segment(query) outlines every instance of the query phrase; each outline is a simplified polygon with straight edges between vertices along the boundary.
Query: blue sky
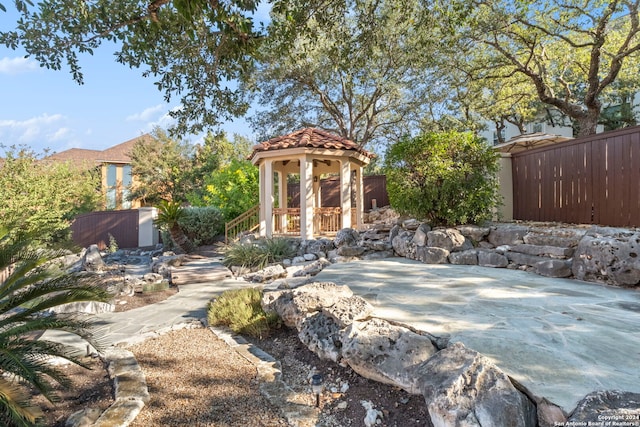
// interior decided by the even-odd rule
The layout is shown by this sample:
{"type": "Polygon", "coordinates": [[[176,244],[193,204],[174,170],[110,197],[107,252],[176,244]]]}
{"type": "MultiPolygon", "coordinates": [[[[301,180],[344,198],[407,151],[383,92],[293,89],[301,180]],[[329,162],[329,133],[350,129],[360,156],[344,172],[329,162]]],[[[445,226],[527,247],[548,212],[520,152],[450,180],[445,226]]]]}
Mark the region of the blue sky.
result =
{"type": "MultiPolygon", "coordinates": [[[[150,131],[156,126],[167,128],[171,124],[168,112],[179,105],[177,99],[167,104],[161,92],[156,89],[153,78],[143,78],[140,70],[132,69],[116,62],[113,56],[115,45],[107,42],[91,55],[82,55],[80,62],[84,76],[84,85],[79,85],[73,81],[68,69],[55,71],[42,68],[32,59],[24,59],[24,51],[14,51],[0,45],[0,144],[5,146],[18,145],[27,145],[40,154],[46,148],[55,153],[71,148],[81,148],[102,150],[150,131]]],[[[253,134],[245,119],[223,125],[223,129],[230,135],[236,133],[246,136],[253,140],[253,134]]],[[[8,10],[7,14],[0,11],[0,28],[6,30],[17,15],[11,3],[4,2],[8,10]]],[[[197,135],[184,138],[194,143],[198,141],[197,135]]],[[[258,11],[267,16],[265,9],[258,11]]],[[[0,148],[0,157],[4,151],[0,148]]]]}

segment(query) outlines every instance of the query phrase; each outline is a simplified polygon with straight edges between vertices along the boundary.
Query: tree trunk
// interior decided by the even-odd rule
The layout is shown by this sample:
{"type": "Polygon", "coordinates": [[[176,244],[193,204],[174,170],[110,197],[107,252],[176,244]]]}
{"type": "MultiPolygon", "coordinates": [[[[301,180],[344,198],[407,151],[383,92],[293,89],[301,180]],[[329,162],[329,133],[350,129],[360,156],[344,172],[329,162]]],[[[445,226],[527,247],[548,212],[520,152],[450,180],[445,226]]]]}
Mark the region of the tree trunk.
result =
{"type": "Polygon", "coordinates": [[[576,119],[579,129],[577,136],[579,137],[591,135],[596,134],[597,130],[598,120],[600,113],[599,109],[589,109],[586,114],[576,119]]]}
{"type": "Polygon", "coordinates": [[[195,246],[189,239],[179,226],[177,225],[172,226],[169,231],[170,235],[176,246],[186,253],[191,253],[195,251],[195,246]]]}

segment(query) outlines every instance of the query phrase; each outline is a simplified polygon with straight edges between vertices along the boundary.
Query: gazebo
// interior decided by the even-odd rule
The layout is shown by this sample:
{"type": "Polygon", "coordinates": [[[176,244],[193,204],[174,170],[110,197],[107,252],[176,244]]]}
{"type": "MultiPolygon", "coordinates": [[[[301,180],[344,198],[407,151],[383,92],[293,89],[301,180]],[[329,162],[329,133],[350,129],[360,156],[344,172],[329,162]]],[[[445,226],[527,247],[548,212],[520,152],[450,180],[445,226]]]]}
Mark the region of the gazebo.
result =
{"type": "Polygon", "coordinates": [[[362,225],[363,202],[363,189],[362,170],[375,155],[363,149],[354,142],[323,130],[312,128],[305,128],[290,134],[274,138],[254,146],[250,158],[252,163],[259,167],[260,194],[259,231],[261,236],[298,235],[304,239],[311,239],[316,236],[333,234],[343,227],[358,227],[362,225]],[[340,207],[321,207],[321,176],[336,173],[340,178],[340,207]],[[300,176],[300,208],[289,207],[287,197],[287,176],[294,174],[300,176]],[[356,200],[352,200],[352,192],[356,200]]]}

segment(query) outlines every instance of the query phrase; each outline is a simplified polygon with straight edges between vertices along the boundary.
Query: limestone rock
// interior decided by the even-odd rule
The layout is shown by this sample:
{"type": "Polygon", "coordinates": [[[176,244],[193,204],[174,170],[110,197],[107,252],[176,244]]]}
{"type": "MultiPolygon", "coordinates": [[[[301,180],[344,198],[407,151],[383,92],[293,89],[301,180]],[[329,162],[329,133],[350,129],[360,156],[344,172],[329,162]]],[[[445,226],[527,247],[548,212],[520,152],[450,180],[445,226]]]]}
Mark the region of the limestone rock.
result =
{"type": "Polygon", "coordinates": [[[477,252],[478,260],[478,265],[485,267],[502,268],[506,267],[508,264],[508,260],[505,256],[493,251],[485,250],[481,250],[477,252]]]}
{"type": "Polygon", "coordinates": [[[416,249],[416,258],[426,264],[443,264],[448,262],[449,251],[446,249],[438,247],[431,247],[417,246],[416,249]]]}
{"type": "Polygon", "coordinates": [[[445,229],[441,229],[428,232],[427,234],[428,240],[426,246],[443,248],[450,252],[465,249],[469,249],[469,247],[463,248],[466,241],[465,237],[457,230],[453,228],[449,228],[445,229]]]}
{"type": "Polygon", "coordinates": [[[356,257],[361,255],[367,250],[363,247],[359,246],[341,246],[337,248],[337,253],[339,256],[356,257]]]}
{"type": "Polygon", "coordinates": [[[605,235],[597,230],[584,236],[575,251],[572,271],[575,278],[580,280],[600,282],[620,286],[638,286],[640,282],[640,232],[614,232],[605,235]]]}
{"type": "Polygon", "coordinates": [[[539,262],[534,265],[536,273],[543,276],[549,277],[564,278],[572,276],[571,262],[566,260],[552,259],[539,262]]]}
{"type": "Polygon", "coordinates": [[[457,265],[478,265],[478,252],[474,249],[464,251],[460,252],[453,252],[449,254],[449,263],[457,265]]]}
{"type": "Polygon", "coordinates": [[[372,319],[364,322],[354,322],[342,332],[342,351],[343,359],[354,371],[363,376],[380,382],[397,386],[410,393],[417,394],[421,392],[414,371],[422,362],[432,356],[437,350],[429,338],[418,334],[406,328],[394,325],[382,319],[372,319]]]}
{"type": "Polygon", "coordinates": [[[483,227],[475,225],[462,225],[455,228],[464,236],[470,239],[474,242],[479,242],[483,240],[489,233],[491,229],[488,227],[483,227]]]}
{"type": "Polygon", "coordinates": [[[421,224],[421,222],[415,219],[407,219],[402,222],[402,227],[406,230],[411,230],[413,231],[417,229],[421,224]]]}
{"type": "Polygon", "coordinates": [[[380,251],[377,251],[365,254],[362,257],[363,260],[377,260],[394,257],[394,255],[395,255],[393,250],[384,250],[380,251]]]}
{"type": "Polygon", "coordinates": [[[581,239],[586,234],[587,230],[586,228],[555,228],[538,228],[532,229],[522,238],[526,244],[572,248],[576,247],[581,239]]]}
{"type": "Polygon", "coordinates": [[[100,416],[102,412],[99,408],[86,408],[76,412],[69,416],[65,423],[65,427],[91,427],[100,416]]]}
{"type": "Polygon", "coordinates": [[[399,256],[406,257],[409,255],[415,254],[415,245],[412,241],[413,233],[405,231],[401,231],[398,235],[394,237],[392,241],[392,245],[394,250],[399,256]]]}
{"type": "Polygon", "coordinates": [[[513,263],[519,265],[534,266],[540,262],[546,261],[545,257],[523,254],[524,253],[513,252],[507,251],[505,254],[508,260],[513,263]]]}
{"type": "Polygon", "coordinates": [[[101,272],[105,270],[106,266],[104,261],[101,256],[98,246],[94,244],[89,246],[86,250],[82,258],[82,263],[84,271],[95,272],[101,272]]]}
{"type": "Polygon", "coordinates": [[[421,389],[428,407],[433,426],[498,426],[533,427],[537,425],[535,405],[513,386],[506,374],[500,370],[485,357],[459,343],[454,343],[449,347],[440,351],[420,366],[418,370],[421,389]]]}
{"type": "Polygon", "coordinates": [[[541,256],[549,256],[559,258],[567,258],[571,257],[574,251],[573,248],[543,245],[521,244],[510,246],[510,251],[517,252],[530,255],[541,256]]]}
{"type": "Polygon", "coordinates": [[[292,290],[265,292],[262,298],[262,306],[265,311],[277,313],[286,325],[290,327],[297,327],[308,314],[321,311],[323,307],[328,307],[336,303],[339,299],[352,297],[353,293],[346,285],[339,286],[331,282],[315,282],[304,285],[292,290]]]}
{"type": "Polygon", "coordinates": [[[360,321],[369,318],[375,309],[365,300],[361,297],[354,295],[353,296],[341,298],[334,302],[335,303],[322,309],[322,313],[332,318],[338,325],[341,330],[356,321],[360,321]]]}
{"type": "Polygon", "coordinates": [[[604,420],[609,421],[616,421],[620,423],[616,425],[623,426],[625,421],[632,421],[631,426],[639,425],[640,415],[640,393],[636,393],[613,390],[609,391],[598,391],[591,393],[578,403],[577,407],[569,417],[567,421],[577,423],[582,422],[587,423],[592,422],[597,423],[604,420]]]}
{"type": "Polygon", "coordinates": [[[415,231],[412,241],[415,245],[419,246],[423,246],[427,245],[427,234],[431,231],[431,227],[426,223],[422,223],[415,231]]]}
{"type": "Polygon", "coordinates": [[[306,345],[308,349],[322,359],[331,360],[335,362],[339,362],[341,357],[340,326],[336,323],[334,319],[320,312],[316,312],[305,317],[300,323],[299,321],[298,336],[301,342],[306,345]]]}
{"type": "Polygon", "coordinates": [[[488,241],[495,246],[506,245],[513,245],[523,243],[523,238],[529,231],[529,227],[517,225],[500,225],[500,226],[492,228],[487,238],[488,241]]]}
{"type": "Polygon", "coordinates": [[[244,277],[246,281],[262,283],[285,277],[287,276],[287,272],[283,266],[279,264],[268,266],[263,269],[253,273],[246,274],[244,277]]]}
{"type": "Polygon", "coordinates": [[[308,275],[313,276],[317,274],[321,271],[327,266],[331,264],[326,258],[321,258],[307,265],[293,274],[293,277],[304,277],[308,275]]]}
{"type": "Polygon", "coordinates": [[[343,246],[355,246],[359,240],[359,235],[357,231],[351,228],[344,228],[338,231],[333,242],[333,243],[337,249],[343,246]]]}

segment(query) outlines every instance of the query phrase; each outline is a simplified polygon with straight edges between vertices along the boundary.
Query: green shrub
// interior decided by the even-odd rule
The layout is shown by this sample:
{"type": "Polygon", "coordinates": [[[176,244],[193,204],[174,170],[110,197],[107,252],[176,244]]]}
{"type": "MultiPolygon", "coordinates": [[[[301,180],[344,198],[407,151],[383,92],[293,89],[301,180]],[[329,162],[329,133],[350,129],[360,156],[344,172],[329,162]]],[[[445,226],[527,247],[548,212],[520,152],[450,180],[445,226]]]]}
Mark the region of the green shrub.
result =
{"type": "Polygon", "coordinates": [[[226,221],[230,221],[259,203],[259,185],[258,181],[259,169],[248,161],[233,159],[230,164],[212,173],[206,183],[206,192],[203,197],[205,203],[220,208],[226,221]]]}
{"type": "Polygon", "coordinates": [[[268,335],[270,331],[280,325],[280,320],[276,313],[265,313],[261,305],[262,292],[258,289],[254,288],[241,289],[226,291],[219,297],[210,303],[208,309],[208,320],[210,325],[215,326],[227,326],[236,333],[262,338],[268,335]]]}
{"type": "Polygon", "coordinates": [[[390,204],[400,213],[426,220],[433,225],[452,225],[468,223],[480,223],[491,218],[493,209],[499,204],[497,177],[498,165],[498,154],[482,140],[469,133],[448,132],[446,133],[426,133],[413,138],[403,139],[389,147],[385,157],[385,167],[390,204]]]}
{"type": "Polygon", "coordinates": [[[206,207],[189,207],[184,209],[184,214],[177,222],[189,239],[197,246],[206,245],[210,245],[216,242],[216,238],[224,232],[224,220],[221,210],[212,206],[206,207]]]}
{"type": "Polygon", "coordinates": [[[230,245],[225,249],[223,264],[228,267],[235,266],[263,268],[268,264],[282,261],[283,259],[293,257],[295,253],[288,240],[284,238],[275,238],[271,239],[264,239],[250,243],[245,243],[237,242],[230,245]]]}

